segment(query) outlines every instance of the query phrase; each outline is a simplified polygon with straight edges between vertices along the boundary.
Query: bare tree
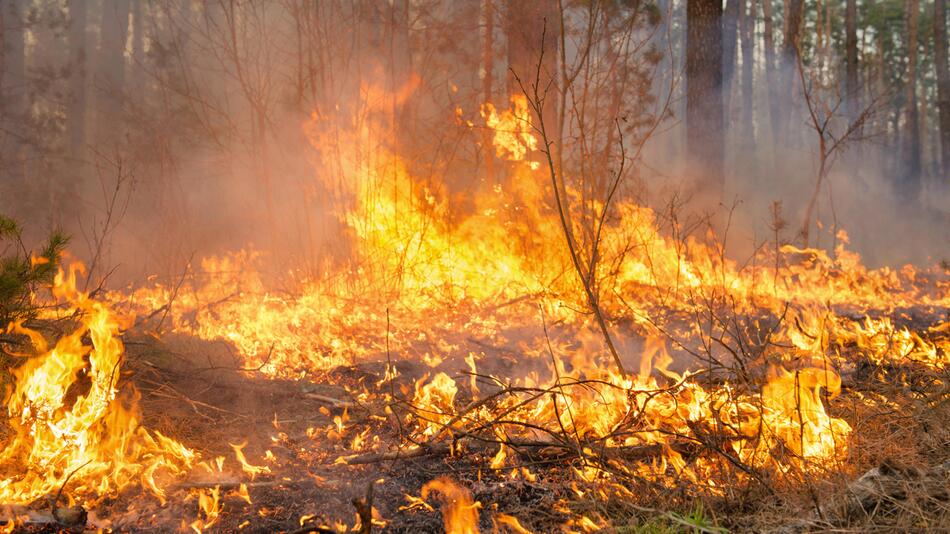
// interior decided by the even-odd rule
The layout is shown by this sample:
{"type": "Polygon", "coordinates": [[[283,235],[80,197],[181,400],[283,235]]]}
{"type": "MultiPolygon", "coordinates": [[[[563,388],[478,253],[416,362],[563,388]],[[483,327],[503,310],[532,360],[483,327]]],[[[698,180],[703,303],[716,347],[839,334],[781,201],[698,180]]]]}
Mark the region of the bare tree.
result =
{"type": "Polygon", "coordinates": [[[828,97],[823,95],[806,73],[805,68],[799,58],[797,69],[802,92],[808,112],[808,122],[816,137],[818,153],[818,167],[813,191],[808,202],[799,234],[804,247],[811,246],[810,231],[814,214],[822,187],[827,184],[827,178],[838,156],[845,151],[850,142],[859,140],[864,125],[876,110],[878,103],[878,98],[872,100],[853,118],[846,114],[842,118],[840,111],[847,98],[839,95],[828,97]]]}

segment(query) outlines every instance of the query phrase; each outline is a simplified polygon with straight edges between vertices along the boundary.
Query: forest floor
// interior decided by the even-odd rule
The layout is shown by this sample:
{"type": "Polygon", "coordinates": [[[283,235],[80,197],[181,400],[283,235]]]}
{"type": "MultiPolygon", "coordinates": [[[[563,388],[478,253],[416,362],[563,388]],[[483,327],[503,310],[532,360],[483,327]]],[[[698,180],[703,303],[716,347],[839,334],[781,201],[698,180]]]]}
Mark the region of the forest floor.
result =
{"type": "MultiPolygon", "coordinates": [[[[408,496],[419,496],[423,484],[446,474],[468,488],[483,508],[513,515],[531,532],[555,532],[571,518],[592,512],[616,526],[616,532],[738,531],[775,532],[823,531],[850,532],[891,531],[950,531],[950,376],[914,366],[861,369],[846,378],[842,395],[834,400],[833,415],[844,419],[854,428],[844,469],[817,477],[801,487],[774,491],[752,483],[739,500],[696,496],[686,484],[643,492],[644,498],[629,503],[572,492],[569,463],[539,461],[529,466],[535,476],[512,478],[506,471],[487,468],[494,451],[468,452],[454,456],[445,451],[412,458],[387,459],[364,457],[365,464],[349,465],[338,459],[351,454],[352,439],[378,444],[383,452],[401,441],[400,431],[386,416],[383,388],[394,387],[384,380],[386,355],[376,362],[344,367],[295,381],[268,378],[236,367],[234,355],[226,344],[173,335],[158,339],[134,332],[126,334],[127,361],[123,380],[134,383],[142,395],[141,404],[144,426],[175,438],[199,453],[202,459],[226,458],[223,471],[210,478],[178,481],[169,488],[165,505],[133,488],[90,511],[91,524],[104,521],[117,531],[162,532],[184,528],[199,516],[197,491],[222,486],[221,515],[208,532],[294,532],[310,517],[309,525],[353,525],[358,522],[354,499],[365,498],[369,484],[373,486],[372,504],[388,532],[441,532],[443,524],[438,510],[409,506],[408,496]],[[238,469],[231,444],[243,444],[249,463],[269,468],[252,479],[238,469]],[[240,482],[247,483],[249,503],[236,492],[240,482]],[[369,392],[362,400],[354,392],[369,392]]],[[[408,385],[434,370],[414,361],[398,361],[399,383],[408,385]]],[[[495,351],[495,360],[515,365],[512,350],[478,344],[478,351],[495,351]]],[[[452,375],[465,370],[464,361],[449,358],[438,367],[452,375]]],[[[494,529],[488,513],[481,513],[481,531],[494,529]]]]}

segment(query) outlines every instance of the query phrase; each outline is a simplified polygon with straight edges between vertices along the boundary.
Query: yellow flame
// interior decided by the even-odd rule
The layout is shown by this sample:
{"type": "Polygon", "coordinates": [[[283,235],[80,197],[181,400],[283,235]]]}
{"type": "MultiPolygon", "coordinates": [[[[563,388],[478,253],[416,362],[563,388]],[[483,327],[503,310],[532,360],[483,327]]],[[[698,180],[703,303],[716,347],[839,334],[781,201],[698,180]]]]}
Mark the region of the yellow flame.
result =
{"type": "Polygon", "coordinates": [[[422,487],[421,494],[422,499],[428,500],[433,493],[439,494],[436,499],[440,504],[440,510],[442,515],[444,528],[447,534],[478,534],[478,511],[481,507],[480,503],[473,501],[470,491],[446,477],[440,477],[427,483],[422,487]]]}
{"type": "Polygon", "coordinates": [[[181,474],[193,464],[195,453],[159,432],[150,432],[139,424],[136,393],[123,400],[118,395],[117,383],[120,376],[124,348],[119,334],[125,323],[104,303],[91,299],[77,288],[77,274],[83,267],[74,263],[67,272],[61,271],[56,275],[52,293],[58,301],[65,304],[64,317],[77,314],[79,324],[74,331],[63,336],[50,349],[41,334],[16,323],[10,326],[10,331],[27,335],[33,343],[36,353],[14,370],[15,386],[5,400],[13,435],[4,445],[0,458],[4,471],[0,479],[0,501],[7,503],[28,503],[39,497],[58,491],[68,480],[72,494],[106,497],[137,481],[163,501],[164,493],[158,478],[181,474]]]}

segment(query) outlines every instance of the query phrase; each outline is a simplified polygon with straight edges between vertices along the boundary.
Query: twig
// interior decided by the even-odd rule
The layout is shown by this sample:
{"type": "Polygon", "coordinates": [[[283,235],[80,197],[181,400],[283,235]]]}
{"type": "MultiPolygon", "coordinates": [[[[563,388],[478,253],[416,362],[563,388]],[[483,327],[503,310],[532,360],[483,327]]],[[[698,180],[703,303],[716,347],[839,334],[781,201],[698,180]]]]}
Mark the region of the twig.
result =
{"type": "Polygon", "coordinates": [[[370,481],[367,486],[366,493],[364,498],[353,498],[352,502],[357,511],[357,514],[360,520],[360,534],[371,534],[372,530],[372,515],[374,491],[374,481],[370,481]]]}

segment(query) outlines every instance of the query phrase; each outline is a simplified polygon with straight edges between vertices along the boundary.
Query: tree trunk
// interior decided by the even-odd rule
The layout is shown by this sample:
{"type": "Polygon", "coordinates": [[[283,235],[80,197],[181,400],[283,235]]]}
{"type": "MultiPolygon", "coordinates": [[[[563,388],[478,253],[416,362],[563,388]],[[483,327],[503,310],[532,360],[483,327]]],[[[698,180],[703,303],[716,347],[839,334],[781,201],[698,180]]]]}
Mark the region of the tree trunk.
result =
{"type": "Polygon", "coordinates": [[[748,149],[755,146],[755,135],[753,119],[754,96],[753,91],[755,58],[754,56],[756,8],[756,0],[748,0],[747,9],[742,10],[741,26],[742,76],[742,92],[743,100],[741,117],[744,131],[743,135],[748,149]]]}
{"type": "Polygon", "coordinates": [[[770,119],[770,123],[773,139],[773,146],[778,146],[779,140],[779,103],[776,88],[778,81],[775,69],[774,20],[772,14],[772,0],[761,0],[763,11],[764,35],[764,49],[765,67],[767,91],[766,90],[770,119]]]}
{"type": "Polygon", "coordinates": [[[494,0],[483,0],[483,12],[484,28],[482,58],[482,67],[483,71],[482,82],[482,97],[483,103],[493,103],[494,65],[494,0]]]}
{"type": "MultiPolygon", "coordinates": [[[[484,24],[484,29],[482,55],[482,104],[493,104],[494,66],[494,0],[483,0],[483,8],[482,12],[484,24]]],[[[482,133],[482,156],[485,162],[485,176],[487,184],[491,186],[495,184],[494,167],[494,151],[491,132],[487,127],[482,133]]]]}
{"type": "Polygon", "coordinates": [[[85,142],[85,130],[87,55],[86,34],[87,2],[82,0],[71,0],[69,4],[69,22],[68,35],[70,50],[70,90],[69,107],[67,115],[67,130],[70,157],[76,159],[82,159],[85,142]]]}
{"type": "Polygon", "coordinates": [[[558,132],[558,90],[556,83],[558,78],[559,20],[556,0],[508,0],[506,33],[508,42],[508,91],[510,95],[523,94],[518,79],[529,92],[539,73],[539,94],[545,98],[544,107],[544,120],[547,131],[558,132]]]}
{"type": "Polygon", "coordinates": [[[723,9],[720,0],[688,0],[687,4],[686,101],[687,150],[690,160],[690,173],[698,183],[701,202],[718,202],[721,198],[724,186],[723,161],[724,150],[723,127],[722,67],[723,63],[722,17],[723,9]]]}
{"type": "Polygon", "coordinates": [[[935,52],[934,56],[937,81],[937,103],[939,115],[939,131],[942,167],[942,175],[946,183],[950,174],[950,67],[948,67],[947,12],[946,0],[935,0],[934,7],[934,40],[935,52]]]}
{"type": "Polygon", "coordinates": [[[103,3],[98,75],[95,86],[99,93],[98,104],[100,116],[97,120],[99,124],[99,133],[98,137],[100,142],[112,142],[118,138],[119,128],[125,86],[125,52],[128,35],[130,0],[111,0],[103,3]]]}
{"type": "Polygon", "coordinates": [[[409,0],[394,0],[389,7],[389,22],[387,30],[389,37],[388,49],[389,61],[389,71],[391,98],[391,131],[393,147],[397,154],[401,152],[401,140],[412,136],[411,114],[412,98],[408,92],[412,72],[409,42],[409,0]]]}
{"type": "Polygon", "coordinates": [[[906,0],[907,28],[908,39],[907,50],[907,65],[905,93],[906,112],[906,122],[904,128],[904,171],[906,175],[905,183],[902,187],[902,192],[908,199],[915,200],[919,193],[921,165],[919,119],[917,100],[918,25],[919,13],[919,0],[906,0]]]}
{"type": "Polygon", "coordinates": [[[781,58],[779,87],[786,91],[782,97],[784,102],[779,114],[779,141],[788,143],[789,125],[792,117],[793,103],[799,90],[799,84],[794,82],[799,60],[799,41],[804,9],[804,0],[788,0],[785,21],[785,28],[781,58]]]}
{"type": "MultiPolygon", "coordinates": [[[[144,26],[144,6],[145,0],[131,0],[132,24],[132,31],[131,42],[132,46],[131,57],[131,64],[133,69],[141,69],[145,59],[144,54],[145,33],[144,26]]],[[[132,89],[137,100],[141,101],[144,89],[144,76],[134,76],[132,82],[132,89]]]]}
{"type": "Polygon", "coordinates": [[[856,0],[847,0],[846,5],[846,15],[845,20],[846,32],[845,40],[846,54],[846,65],[845,96],[849,121],[853,120],[857,117],[858,109],[860,105],[858,97],[858,50],[857,33],[856,29],[857,25],[857,13],[856,0]]]}
{"type": "Polygon", "coordinates": [[[68,156],[72,161],[70,166],[74,171],[64,179],[59,188],[50,194],[58,194],[60,198],[54,202],[59,217],[68,224],[74,224],[77,214],[79,184],[85,175],[83,161],[85,157],[86,133],[86,116],[87,100],[86,96],[88,64],[86,31],[88,3],[82,0],[71,0],[68,5],[69,9],[68,37],[70,68],[68,107],[66,111],[66,128],[68,156]]]}
{"type": "Polygon", "coordinates": [[[726,0],[726,5],[722,20],[722,29],[723,33],[722,42],[723,65],[722,70],[722,86],[724,113],[729,116],[731,112],[731,99],[737,52],[739,14],[744,4],[744,0],[726,0]]]}
{"type": "MultiPolygon", "coordinates": [[[[0,23],[2,23],[2,64],[0,70],[0,121],[2,125],[0,152],[0,207],[10,210],[16,209],[21,202],[14,202],[18,198],[22,200],[22,189],[25,184],[25,158],[24,147],[29,135],[28,123],[27,86],[25,68],[25,28],[23,0],[0,3],[0,23]]],[[[8,214],[16,216],[12,211],[8,214]]]]}

